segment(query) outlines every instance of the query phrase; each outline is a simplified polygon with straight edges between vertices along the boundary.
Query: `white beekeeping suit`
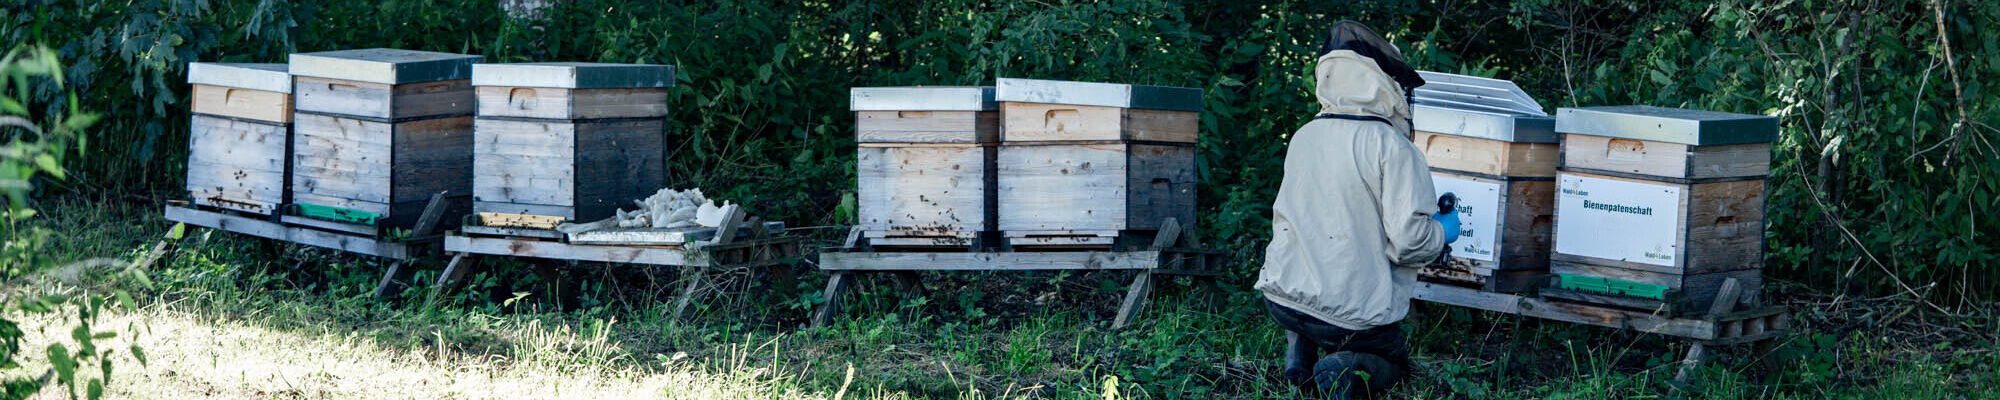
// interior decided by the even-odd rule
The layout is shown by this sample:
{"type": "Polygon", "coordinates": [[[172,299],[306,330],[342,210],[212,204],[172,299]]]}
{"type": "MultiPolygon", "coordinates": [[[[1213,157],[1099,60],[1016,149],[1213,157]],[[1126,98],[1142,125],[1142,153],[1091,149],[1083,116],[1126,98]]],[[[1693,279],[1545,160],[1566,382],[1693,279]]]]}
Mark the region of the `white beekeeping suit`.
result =
{"type": "MultiPolygon", "coordinates": [[[[1360,330],[1397,323],[1406,316],[1418,266],[1437,258],[1446,244],[1444,229],[1433,218],[1438,198],[1421,151],[1410,142],[1408,93],[1395,74],[1385,71],[1368,49],[1334,49],[1318,58],[1315,70],[1317,98],[1322,107],[1322,115],[1293,134],[1288,150],[1281,187],[1273,208],[1273,236],[1256,286],[1270,301],[1346,329],[1360,330]]],[[[1398,62],[1399,71],[1421,83],[1412,70],[1398,62]]],[[[1396,51],[1385,43],[1373,52],[1396,51]]]]}

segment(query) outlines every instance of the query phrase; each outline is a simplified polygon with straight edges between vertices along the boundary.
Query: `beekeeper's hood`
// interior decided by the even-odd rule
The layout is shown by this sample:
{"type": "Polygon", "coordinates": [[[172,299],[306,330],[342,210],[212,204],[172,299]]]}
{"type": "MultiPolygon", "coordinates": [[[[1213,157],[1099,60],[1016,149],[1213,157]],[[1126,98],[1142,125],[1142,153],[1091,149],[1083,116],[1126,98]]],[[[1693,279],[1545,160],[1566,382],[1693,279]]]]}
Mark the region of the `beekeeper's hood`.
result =
{"type": "Polygon", "coordinates": [[[1321,48],[1316,67],[1317,97],[1322,106],[1321,115],[1336,115],[1374,117],[1385,119],[1402,131],[1407,132],[1410,115],[1409,93],[1425,82],[1407,63],[1397,48],[1371,29],[1355,21],[1342,21],[1329,28],[1329,38],[1321,48]]]}

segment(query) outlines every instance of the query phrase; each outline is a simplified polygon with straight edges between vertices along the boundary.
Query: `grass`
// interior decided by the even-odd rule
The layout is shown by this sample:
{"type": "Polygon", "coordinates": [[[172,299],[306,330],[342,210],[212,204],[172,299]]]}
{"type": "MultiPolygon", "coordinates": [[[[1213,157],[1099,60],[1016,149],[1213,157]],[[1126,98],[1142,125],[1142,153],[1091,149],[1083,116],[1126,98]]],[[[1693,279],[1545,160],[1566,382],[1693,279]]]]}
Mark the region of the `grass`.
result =
{"type": "MultiPolygon", "coordinates": [[[[527,265],[515,260],[490,261],[468,287],[427,303],[428,288],[414,288],[398,300],[376,301],[369,296],[380,270],[363,260],[322,250],[270,243],[198,229],[149,274],[156,283],[134,305],[96,322],[99,327],[123,327],[114,349],[137,343],[149,358],[145,366],[124,359],[111,375],[110,398],[1007,398],[1273,398],[1299,395],[1278,381],[1280,336],[1241,281],[1213,286],[1185,281],[1162,286],[1135,328],[1112,332],[1107,323],[1129,275],[1116,273],[928,274],[924,294],[898,292],[887,279],[863,280],[834,327],[801,329],[825,276],[808,274],[793,287],[771,287],[766,279],[739,273],[724,281],[723,291],[679,321],[669,319],[673,271],[604,265],[569,265],[574,296],[552,300],[527,265]]],[[[1806,288],[1779,286],[1777,295],[1807,328],[1767,355],[1731,348],[1684,391],[1668,385],[1685,344],[1653,335],[1530,320],[1450,307],[1418,306],[1407,324],[1420,373],[1398,394],[1416,398],[1992,398],[2000,395],[1995,306],[1941,313],[1894,298],[1835,302],[1806,288]],[[1749,359],[1772,356],[1778,369],[1760,372],[1749,359]]],[[[49,251],[65,260],[135,256],[169,226],[147,198],[49,200],[41,223],[59,232],[49,251]]],[[[66,333],[73,322],[30,317],[22,321],[32,349],[42,335],[66,333]]],[[[424,264],[416,279],[432,278],[439,266],[424,264]]],[[[44,361],[30,358],[24,371],[40,371],[44,361]]],[[[66,398],[55,389],[42,397],[66,398]]]]}

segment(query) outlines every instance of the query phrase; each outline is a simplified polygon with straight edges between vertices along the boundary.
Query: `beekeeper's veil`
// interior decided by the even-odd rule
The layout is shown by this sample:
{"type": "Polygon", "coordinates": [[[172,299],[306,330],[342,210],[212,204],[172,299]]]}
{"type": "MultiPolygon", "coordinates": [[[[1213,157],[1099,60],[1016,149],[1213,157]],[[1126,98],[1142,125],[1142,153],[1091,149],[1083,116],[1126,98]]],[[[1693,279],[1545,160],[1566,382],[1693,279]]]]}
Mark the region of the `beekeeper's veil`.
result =
{"type": "Polygon", "coordinates": [[[1407,133],[1410,115],[1409,106],[1412,91],[1426,82],[1407,63],[1400,50],[1375,31],[1358,22],[1344,19],[1329,28],[1326,42],[1321,47],[1316,68],[1317,94],[1323,107],[1321,117],[1383,119],[1407,133]]]}

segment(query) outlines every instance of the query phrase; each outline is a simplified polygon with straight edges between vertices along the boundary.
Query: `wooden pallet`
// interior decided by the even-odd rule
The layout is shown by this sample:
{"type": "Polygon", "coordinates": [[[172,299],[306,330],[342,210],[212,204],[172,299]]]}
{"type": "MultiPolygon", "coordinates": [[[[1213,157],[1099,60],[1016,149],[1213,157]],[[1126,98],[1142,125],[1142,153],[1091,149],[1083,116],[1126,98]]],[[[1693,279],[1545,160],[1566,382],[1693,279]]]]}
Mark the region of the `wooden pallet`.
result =
{"type": "MultiPolygon", "coordinates": [[[[1420,282],[1414,292],[1414,299],[1436,303],[1544,319],[1679,337],[1694,342],[1676,379],[1684,382],[1694,367],[1708,358],[1706,346],[1745,344],[1764,344],[1789,332],[1789,317],[1782,307],[1751,304],[1740,309],[1735,301],[1716,301],[1705,315],[1685,317],[1672,317],[1658,313],[1625,309],[1529,296],[1491,292],[1443,284],[1420,282]]],[[[1716,298],[1735,298],[1739,293],[1739,284],[1732,278],[1723,283],[1716,298]]]]}
{"type": "Polygon", "coordinates": [[[673,313],[676,318],[695,300],[710,274],[753,268],[769,268],[782,280],[789,280],[790,271],[782,261],[802,256],[802,238],[770,231],[771,224],[754,220],[745,223],[742,210],[731,205],[727,210],[726,223],[706,234],[689,234],[684,237],[709,237],[676,245],[573,244],[561,232],[524,228],[503,228],[469,225],[444,237],[444,250],[454,255],[437,282],[437,287],[446,288],[457,284],[477,262],[476,257],[483,255],[538,258],[552,260],[611,263],[690,268],[689,282],[679,299],[673,313]],[[747,237],[739,238],[737,229],[751,229],[747,237]]]}
{"type": "Polygon", "coordinates": [[[913,286],[915,271],[1028,271],[1051,270],[1131,270],[1140,272],[1131,286],[1114,322],[1114,329],[1127,326],[1144,302],[1152,287],[1152,275],[1212,276],[1221,274],[1226,263],[1220,252],[1197,249],[1191,234],[1183,235],[1176,221],[1168,219],[1150,249],[1131,251],[1033,251],[901,252],[872,248],[859,229],[852,230],[843,246],[824,250],[820,253],[819,268],[833,273],[823,295],[826,300],[816,312],[811,323],[815,326],[826,326],[841,307],[840,299],[859,273],[896,273],[906,286],[913,286]]]}

